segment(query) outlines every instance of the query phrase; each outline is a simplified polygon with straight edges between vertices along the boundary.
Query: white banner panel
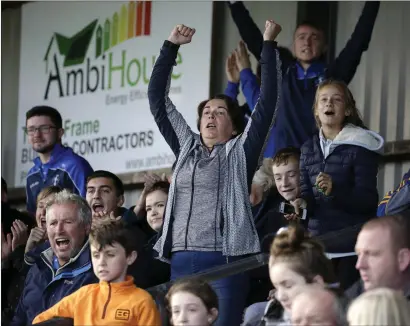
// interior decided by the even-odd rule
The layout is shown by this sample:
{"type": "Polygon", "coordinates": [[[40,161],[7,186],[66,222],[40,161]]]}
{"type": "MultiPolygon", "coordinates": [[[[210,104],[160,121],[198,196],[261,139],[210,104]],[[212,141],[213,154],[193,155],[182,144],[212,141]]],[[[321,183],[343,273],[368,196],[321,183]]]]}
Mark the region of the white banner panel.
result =
{"type": "Polygon", "coordinates": [[[196,130],[196,109],[199,102],[209,96],[212,16],[212,2],[141,2],[68,2],[40,2],[23,5],[20,66],[19,104],[17,135],[15,186],[24,186],[26,175],[36,154],[31,148],[23,131],[25,124],[25,113],[34,105],[48,105],[57,108],[62,115],[65,132],[63,142],[88,160],[94,169],[105,169],[117,174],[170,167],[175,158],[156,126],[149,110],[147,88],[153,65],[163,42],[176,24],[182,23],[197,28],[193,43],[180,48],[177,60],[178,65],[174,68],[170,97],[193,129],[196,130]]]}

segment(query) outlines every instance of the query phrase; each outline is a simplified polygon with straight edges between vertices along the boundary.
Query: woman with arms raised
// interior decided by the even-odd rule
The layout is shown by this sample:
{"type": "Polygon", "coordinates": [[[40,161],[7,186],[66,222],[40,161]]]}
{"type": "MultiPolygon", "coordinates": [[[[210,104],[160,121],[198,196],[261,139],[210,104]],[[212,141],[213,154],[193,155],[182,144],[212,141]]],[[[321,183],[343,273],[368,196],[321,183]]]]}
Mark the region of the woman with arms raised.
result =
{"type": "MultiPolygon", "coordinates": [[[[171,183],[162,233],[154,247],[159,254],[159,259],[171,262],[171,279],[175,279],[234,261],[260,251],[257,233],[253,222],[249,196],[250,185],[269,131],[271,127],[278,102],[278,85],[281,85],[281,76],[274,77],[279,62],[275,39],[281,30],[280,26],[271,21],[267,21],[261,60],[262,80],[260,99],[245,129],[243,125],[244,120],[238,105],[225,95],[218,95],[199,104],[198,111],[198,127],[200,135],[194,133],[168,97],[172,70],[180,45],[190,43],[196,30],[183,25],[177,25],[163,45],[159,56],[154,66],[148,89],[150,108],[159,129],[177,158],[171,183]]],[[[247,280],[244,274],[238,274],[210,283],[218,294],[220,311],[217,325],[240,325],[247,292],[247,280]]]]}

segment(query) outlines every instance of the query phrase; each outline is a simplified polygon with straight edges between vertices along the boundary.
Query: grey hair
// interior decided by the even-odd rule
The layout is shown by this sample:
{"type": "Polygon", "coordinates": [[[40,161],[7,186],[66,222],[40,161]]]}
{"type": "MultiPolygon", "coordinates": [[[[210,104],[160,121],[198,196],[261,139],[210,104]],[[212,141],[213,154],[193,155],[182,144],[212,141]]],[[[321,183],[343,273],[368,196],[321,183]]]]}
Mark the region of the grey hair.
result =
{"type": "Polygon", "coordinates": [[[272,169],[273,161],[271,158],[265,158],[263,161],[262,165],[256,172],[253,178],[253,179],[252,183],[263,187],[263,191],[266,192],[276,185],[275,182],[273,173],[272,169]]]}
{"type": "Polygon", "coordinates": [[[81,223],[85,225],[91,225],[92,221],[92,214],[91,209],[86,200],[80,196],[72,193],[65,189],[58,193],[55,193],[51,199],[46,203],[46,222],[49,218],[49,212],[52,205],[71,204],[76,204],[78,211],[78,217],[81,223]]]}

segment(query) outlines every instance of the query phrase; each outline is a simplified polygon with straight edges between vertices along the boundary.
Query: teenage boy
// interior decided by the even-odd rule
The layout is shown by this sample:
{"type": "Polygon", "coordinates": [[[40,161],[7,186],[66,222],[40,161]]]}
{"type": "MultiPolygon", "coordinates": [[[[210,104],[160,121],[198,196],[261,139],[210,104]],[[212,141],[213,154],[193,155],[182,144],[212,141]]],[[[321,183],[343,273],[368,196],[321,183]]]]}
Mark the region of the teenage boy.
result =
{"type": "Polygon", "coordinates": [[[259,184],[263,185],[267,184],[273,186],[265,187],[265,191],[264,198],[261,202],[253,207],[254,218],[259,237],[261,241],[262,251],[269,252],[271,241],[279,228],[287,225],[289,220],[297,218],[295,214],[289,215],[280,214],[280,204],[283,202],[288,203],[298,197],[300,189],[299,184],[300,176],[299,167],[300,149],[289,147],[281,150],[271,159],[265,159],[262,167],[257,172],[254,177],[253,184],[259,184]],[[266,173],[260,173],[265,169],[266,173]]]}
{"type": "Polygon", "coordinates": [[[153,299],[148,292],[135,286],[132,276],[127,275],[128,266],[134,262],[137,256],[133,244],[135,236],[123,225],[121,220],[106,219],[94,225],[90,233],[89,239],[94,273],[100,281],[99,283],[85,286],[36,317],[32,323],[35,324],[56,317],[66,317],[74,319],[74,325],[137,325],[146,326],[161,325],[160,315],[153,299]]]}
{"type": "MultiPolygon", "coordinates": [[[[284,215],[279,209],[282,202],[288,203],[296,198],[299,194],[299,183],[300,177],[299,166],[300,150],[290,147],[280,150],[272,159],[265,159],[261,168],[257,171],[253,180],[253,184],[262,187],[264,191],[263,198],[260,202],[253,206],[253,216],[261,244],[261,248],[263,252],[269,252],[272,241],[277,232],[280,228],[288,225],[289,220],[298,218],[295,214],[289,215],[284,215]]],[[[271,293],[272,286],[266,266],[251,271],[251,290],[247,299],[247,304],[251,306],[245,310],[244,322],[244,326],[259,325],[264,313],[267,304],[266,300],[271,293]]]]}
{"type": "MultiPolygon", "coordinates": [[[[289,146],[300,148],[316,130],[315,119],[312,111],[317,85],[322,81],[329,78],[341,80],[348,84],[353,78],[360,63],[363,54],[369,47],[374,26],[381,2],[375,1],[367,1],[364,6],[362,13],[350,38],[335,60],[328,63],[324,60],[327,47],[325,32],[322,27],[312,22],[303,22],[298,25],[294,33],[292,51],[295,57],[289,60],[288,56],[280,52],[281,60],[282,79],[280,87],[282,91],[280,105],[277,111],[276,120],[271,130],[268,146],[273,150],[272,156],[279,150],[289,146]]],[[[234,21],[239,30],[241,37],[255,58],[259,61],[263,42],[262,35],[242,1],[229,1],[228,4],[234,21]]],[[[276,80],[275,74],[272,80],[276,80]]]]}

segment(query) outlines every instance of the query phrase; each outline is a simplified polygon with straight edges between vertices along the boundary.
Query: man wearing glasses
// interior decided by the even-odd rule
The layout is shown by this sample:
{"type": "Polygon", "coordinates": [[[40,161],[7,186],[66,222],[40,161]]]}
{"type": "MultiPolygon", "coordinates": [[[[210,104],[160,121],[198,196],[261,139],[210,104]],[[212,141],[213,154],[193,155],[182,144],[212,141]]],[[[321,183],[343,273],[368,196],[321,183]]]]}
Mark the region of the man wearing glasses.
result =
{"type": "Polygon", "coordinates": [[[35,106],[26,113],[26,126],[25,131],[28,135],[28,139],[34,150],[39,155],[34,160],[34,165],[30,170],[27,176],[26,190],[27,198],[27,209],[30,213],[35,214],[36,208],[36,200],[38,195],[43,188],[53,185],[68,189],[75,193],[85,197],[86,191],[86,183],[87,177],[94,171],[87,160],[73,152],[71,148],[62,145],[61,140],[64,133],[62,126],[62,118],[59,112],[54,108],[47,106],[35,106]]]}

